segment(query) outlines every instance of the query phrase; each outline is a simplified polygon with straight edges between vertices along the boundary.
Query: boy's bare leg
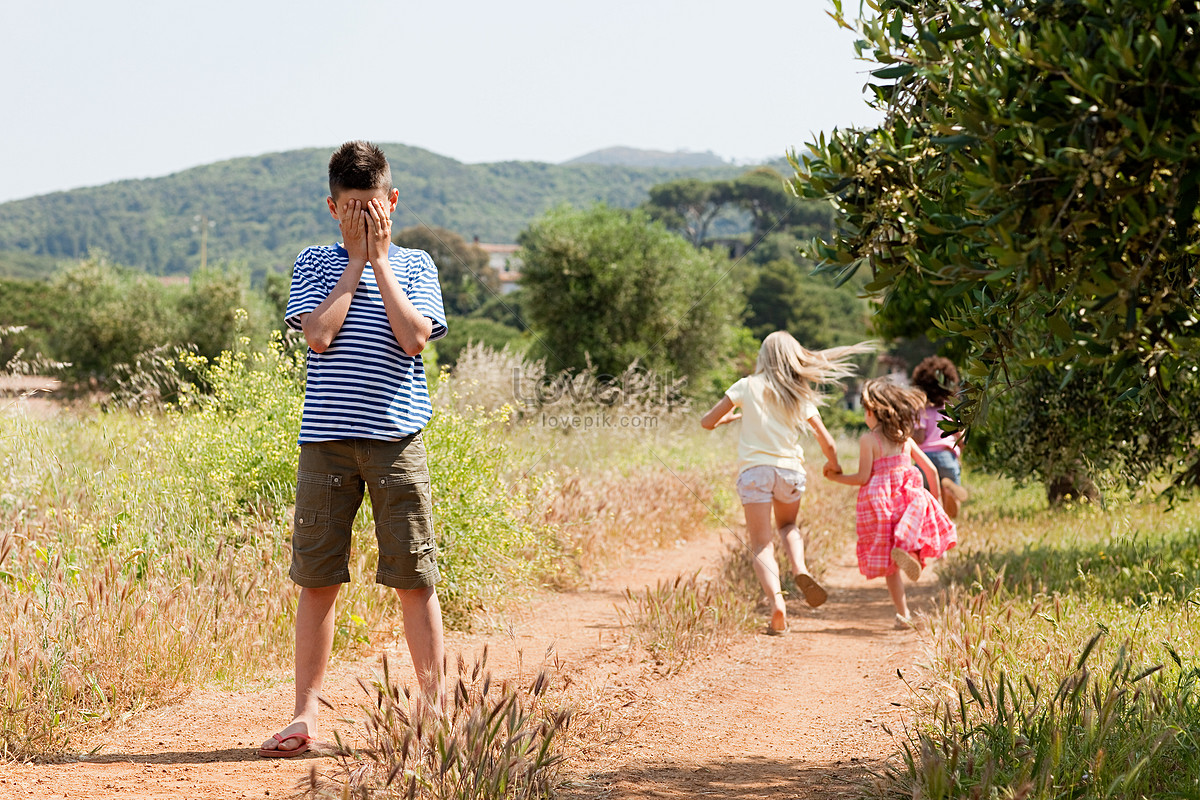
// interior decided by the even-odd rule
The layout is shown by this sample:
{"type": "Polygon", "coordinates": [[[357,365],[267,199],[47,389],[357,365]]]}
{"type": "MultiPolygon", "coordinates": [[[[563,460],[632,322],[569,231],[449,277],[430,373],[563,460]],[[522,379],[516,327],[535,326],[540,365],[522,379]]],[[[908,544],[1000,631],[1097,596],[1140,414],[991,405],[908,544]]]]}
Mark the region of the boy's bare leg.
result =
{"type": "Polygon", "coordinates": [[[772,630],[779,632],[787,629],[786,612],[774,550],[774,531],[771,521],[772,503],[748,503],[743,506],[745,514],[753,568],[762,586],[772,612],[770,626],[772,630]]]}
{"type": "Polygon", "coordinates": [[[422,701],[429,699],[434,707],[439,709],[444,707],[445,655],[442,620],[438,596],[434,587],[396,591],[401,603],[406,641],[420,685],[422,701]]]}
{"type": "Polygon", "coordinates": [[[293,721],[279,732],[282,742],[272,738],[263,743],[262,749],[294,750],[304,744],[301,740],[287,737],[291,732],[316,737],[319,704],[318,697],[330,655],[334,633],[336,596],[341,588],[340,584],[329,587],[302,588],[296,612],[295,663],[295,703],[293,721]]]}

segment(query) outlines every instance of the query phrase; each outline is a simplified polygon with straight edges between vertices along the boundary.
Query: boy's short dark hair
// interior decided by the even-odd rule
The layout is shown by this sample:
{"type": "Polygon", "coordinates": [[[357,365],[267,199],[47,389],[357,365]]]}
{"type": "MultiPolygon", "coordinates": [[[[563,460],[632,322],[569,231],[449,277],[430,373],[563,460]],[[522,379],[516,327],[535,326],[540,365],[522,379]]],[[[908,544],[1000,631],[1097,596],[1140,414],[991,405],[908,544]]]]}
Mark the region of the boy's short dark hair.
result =
{"type": "Polygon", "coordinates": [[[330,195],[336,199],[343,190],[381,190],[388,194],[392,188],[392,178],[389,164],[382,150],[372,143],[360,140],[355,140],[344,143],[330,158],[328,170],[330,195]]]}

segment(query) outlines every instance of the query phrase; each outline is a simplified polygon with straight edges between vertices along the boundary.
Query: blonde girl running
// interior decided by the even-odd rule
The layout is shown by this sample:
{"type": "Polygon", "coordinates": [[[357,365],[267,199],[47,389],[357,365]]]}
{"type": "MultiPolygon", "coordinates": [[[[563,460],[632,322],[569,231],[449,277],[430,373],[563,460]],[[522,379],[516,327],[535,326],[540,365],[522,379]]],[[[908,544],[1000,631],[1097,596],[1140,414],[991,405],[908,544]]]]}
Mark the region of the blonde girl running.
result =
{"type": "Polygon", "coordinates": [[[818,351],[806,350],[791,334],[779,330],[767,336],[761,346],[753,374],[736,382],[701,419],[702,428],[709,429],[741,419],[741,434],[739,439],[737,491],[744,509],[753,566],[772,611],[767,633],[777,635],[788,631],[786,612],[774,550],[774,535],[778,532],[798,589],[812,608],[822,605],[828,594],[809,573],[804,556],[804,543],[795,521],[806,482],[801,432],[810,428],[827,460],[826,470],[840,471],[833,442],[817,410],[824,400],[817,387],[851,376],[856,371],[850,357],[874,350],[870,343],[818,351]]]}

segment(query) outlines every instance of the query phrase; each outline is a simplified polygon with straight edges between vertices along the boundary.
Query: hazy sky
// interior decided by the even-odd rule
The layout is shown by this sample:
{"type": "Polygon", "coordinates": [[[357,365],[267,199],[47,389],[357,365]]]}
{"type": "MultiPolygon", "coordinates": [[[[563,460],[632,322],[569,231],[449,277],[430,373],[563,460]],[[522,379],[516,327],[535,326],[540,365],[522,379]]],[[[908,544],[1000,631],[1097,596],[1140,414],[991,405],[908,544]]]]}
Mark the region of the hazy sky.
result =
{"type": "Polygon", "coordinates": [[[739,160],[776,157],[811,140],[814,132],[878,121],[861,99],[867,65],[854,59],[853,38],[827,18],[828,0],[764,0],[669,2],[662,0],[459,2],[213,0],[187,3],[124,0],[5,3],[0,17],[6,36],[0,52],[5,120],[0,127],[0,201],[122,179],[158,176],[214,161],[302,147],[332,147],[352,137],[410,144],[470,163],[509,160],[561,161],[608,146],[704,151],[739,160]]]}

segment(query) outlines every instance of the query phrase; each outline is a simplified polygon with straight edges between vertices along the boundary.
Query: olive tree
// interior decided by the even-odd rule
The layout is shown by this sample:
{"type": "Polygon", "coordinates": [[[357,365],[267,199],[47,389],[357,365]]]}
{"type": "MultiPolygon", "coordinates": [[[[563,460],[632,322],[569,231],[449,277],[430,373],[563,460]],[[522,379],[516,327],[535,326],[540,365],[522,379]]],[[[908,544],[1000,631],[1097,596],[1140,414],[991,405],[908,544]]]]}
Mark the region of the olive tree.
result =
{"type": "Polygon", "coordinates": [[[722,364],[734,346],[738,318],[744,304],[739,286],[734,286],[726,257],[708,250],[698,250],[641,211],[615,209],[601,204],[582,211],[566,207],[549,211],[520,235],[524,304],[534,334],[533,354],[546,357],[551,369],[579,369],[590,361],[602,374],[621,375],[631,364],[697,381],[722,364]]]}
{"type": "MultiPolygon", "coordinates": [[[[1037,392],[1063,391],[1122,424],[1064,425],[1075,463],[1054,465],[1033,455],[1009,471],[1037,474],[1051,483],[1067,472],[1105,467],[1131,485],[1160,470],[1184,486],[1200,481],[1196,410],[1200,396],[1197,362],[1200,159],[1200,15],[1195,4],[1159,0],[866,0],[872,15],[857,22],[859,53],[878,63],[871,90],[886,119],[877,129],[837,131],[810,146],[810,155],[792,158],[798,195],[830,199],[838,212],[833,235],[814,244],[810,253],[846,275],[865,267],[873,273],[867,288],[885,297],[879,323],[891,331],[927,327],[961,342],[968,385],[958,412],[965,425],[986,427],[992,403],[1011,404],[1003,419],[1037,403],[1037,392]]],[[[852,26],[837,1],[832,15],[841,25],[852,26]]]]}

